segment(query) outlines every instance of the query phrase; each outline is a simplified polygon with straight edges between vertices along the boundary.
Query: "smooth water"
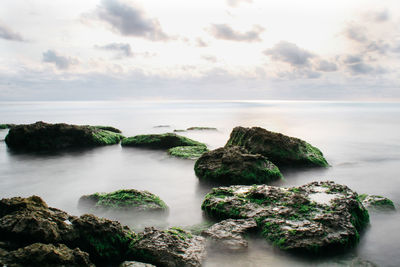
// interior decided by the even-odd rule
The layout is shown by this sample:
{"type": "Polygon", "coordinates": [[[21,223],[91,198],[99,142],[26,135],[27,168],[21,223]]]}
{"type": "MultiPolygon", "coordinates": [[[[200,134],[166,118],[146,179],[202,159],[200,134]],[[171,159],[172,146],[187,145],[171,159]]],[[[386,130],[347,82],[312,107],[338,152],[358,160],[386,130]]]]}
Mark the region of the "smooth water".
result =
{"type": "MultiPolygon", "coordinates": [[[[1,123],[31,123],[38,121],[98,125],[110,125],[121,129],[126,137],[138,134],[159,133],[196,126],[216,127],[219,131],[191,131],[180,134],[205,143],[212,149],[225,145],[233,126],[258,126],[274,131],[301,138],[321,149],[331,165],[328,169],[288,171],[284,174],[285,180],[275,184],[282,186],[300,185],[317,180],[331,180],[348,186],[359,193],[383,195],[391,199],[399,206],[400,200],[399,172],[400,162],[400,103],[275,102],[234,102],[213,101],[193,102],[37,102],[0,103],[1,123]],[[170,125],[170,127],[156,128],[157,125],[170,125]]],[[[0,197],[40,195],[49,205],[76,215],[83,214],[76,206],[80,195],[98,192],[109,192],[124,188],[147,190],[160,196],[171,207],[168,218],[140,218],[126,214],[117,218],[137,231],[146,226],[155,225],[159,227],[194,225],[205,220],[200,207],[204,196],[211,187],[200,184],[193,171],[194,161],[172,158],[162,151],[128,148],[122,148],[118,145],[85,150],[77,150],[50,154],[16,153],[7,149],[5,142],[0,141],[0,197]]],[[[371,225],[363,235],[357,248],[344,255],[319,259],[298,258],[276,250],[263,240],[251,238],[248,253],[227,254],[211,251],[204,266],[342,266],[348,264],[345,260],[357,257],[371,261],[380,266],[400,266],[400,216],[398,212],[386,213],[371,213],[371,225]]],[[[0,130],[0,139],[4,140],[7,130],[0,130]]]]}

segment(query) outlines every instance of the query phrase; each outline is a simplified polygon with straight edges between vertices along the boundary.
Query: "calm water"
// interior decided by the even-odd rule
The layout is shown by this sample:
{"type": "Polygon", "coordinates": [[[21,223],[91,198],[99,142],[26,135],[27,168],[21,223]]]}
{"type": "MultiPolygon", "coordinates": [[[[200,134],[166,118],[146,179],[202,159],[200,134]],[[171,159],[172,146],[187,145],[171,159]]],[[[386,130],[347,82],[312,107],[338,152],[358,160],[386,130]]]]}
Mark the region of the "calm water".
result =
{"type": "MultiPolygon", "coordinates": [[[[332,166],[325,170],[313,170],[284,173],[286,179],[278,184],[284,186],[301,185],[311,181],[328,179],[347,185],[358,193],[379,194],[391,198],[398,206],[400,202],[399,170],[400,164],[400,103],[345,103],[323,102],[164,102],[154,103],[137,102],[78,102],[4,103],[0,105],[1,121],[5,123],[32,123],[39,120],[47,122],[63,122],[76,124],[111,125],[121,129],[125,136],[150,133],[159,133],[196,126],[217,127],[218,131],[197,131],[181,133],[186,136],[204,142],[212,149],[225,145],[233,126],[257,126],[301,138],[320,148],[332,166]],[[170,128],[154,128],[158,125],[170,125],[170,128]]],[[[12,153],[1,140],[0,145],[0,197],[40,195],[50,206],[59,208],[75,215],[83,214],[76,206],[80,195],[96,192],[108,192],[124,188],[147,190],[160,196],[170,207],[169,217],[163,219],[143,218],[130,215],[118,218],[136,230],[141,230],[145,225],[168,226],[187,226],[204,221],[200,207],[203,197],[211,189],[198,183],[193,170],[194,161],[172,158],[164,152],[130,148],[122,148],[118,145],[81,151],[72,151],[54,154],[28,154],[12,153]]],[[[275,250],[262,240],[252,239],[248,253],[231,255],[211,252],[204,266],[344,266],[348,258],[357,257],[371,261],[380,266],[400,266],[400,215],[396,213],[371,213],[371,225],[363,235],[359,246],[347,254],[332,258],[313,260],[296,258],[275,250]]],[[[0,139],[4,140],[7,130],[0,130],[0,139]]]]}

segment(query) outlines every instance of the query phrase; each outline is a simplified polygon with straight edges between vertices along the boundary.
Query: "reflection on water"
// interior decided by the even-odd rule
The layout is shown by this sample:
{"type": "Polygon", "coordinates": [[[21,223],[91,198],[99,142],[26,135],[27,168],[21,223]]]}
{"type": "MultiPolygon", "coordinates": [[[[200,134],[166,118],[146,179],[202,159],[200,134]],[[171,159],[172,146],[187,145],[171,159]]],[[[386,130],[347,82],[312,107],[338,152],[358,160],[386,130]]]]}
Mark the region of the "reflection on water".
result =
{"type": "MultiPolygon", "coordinates": [[[[161,102],[157,103],[103,102],[83,102],[33,103],[1,103],[0,110],[5,123],[30,123],[40,120],[48,122],[62,122],[78,124],[111,125],[121,129],[125,136],[148,133],[160,133],[196,126],[216,127],[219,131],[188,131],[179,134],[204,142],[212,149],[225,145],[233,126],[257,126],[305,139],[322,150],[332,167],[324,169],[281,170],[286,178],[273,184],[281,186],[296,186],[317,180],[331,180],[346,185],[360,193],[383,195],[390,198],[398,205],[400,200],[398,168],[400,161],[400,103],[344,103],[322,102],[161,102]],[[158,125],[170,125],[170,127],[153,127],[158,125]]],[[[161,151],[130,148],[122,148],[118,145],[85,150],[74,150],[51,154],[15,153],[8,150],[4,142],[0,142],[0,197],[39,195],[50,205],[76,215],[84,213],[77,208],[78,199],[82,195],[97,192],[109,192],[124,188],[147,190],[161,197],[170,208],[169,215],[163,218],[145,218],[136,214],[107,214],[138,230],[147,225],[155,225],[160,227],[193,225],[204,221],[201,209],[201,203],[206,193],[211,189],[211,185],[200,184],[194,174],[193,161],[173,158],[161,151]]],[[[359,246],[348,254],[326,259],[300,259],[275,250],[263,240],[251,239],[249,253],[230,255],[211,251],[205,266],[345,266],[354,257],[371,261],[382,266],[399,266],[400,237],[399,212],[385,214],[371,212],[371,226],[362,237],[359,246]]],[[[6,136],[7,130],[0,130],[0,141],[6,136]]]]}

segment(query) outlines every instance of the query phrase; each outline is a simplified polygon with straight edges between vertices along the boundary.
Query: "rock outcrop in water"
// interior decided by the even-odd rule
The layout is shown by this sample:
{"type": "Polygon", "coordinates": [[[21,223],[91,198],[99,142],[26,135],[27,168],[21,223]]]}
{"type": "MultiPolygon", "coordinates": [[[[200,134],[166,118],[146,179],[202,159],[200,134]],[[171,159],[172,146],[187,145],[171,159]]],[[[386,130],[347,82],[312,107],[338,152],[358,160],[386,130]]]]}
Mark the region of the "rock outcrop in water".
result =
{"type": "Polygon", "coordinates": [[[41,122],[37,122],[33,124],[18,125],[10,129],[8,134],[5,139],[6,143],[9,148],[17,150],[36,151],[52,151],[70,148],[92,147],[116,144],[118,144],[122,138],[122,135],[111,131],[99,129],[98,127],[90,126],[85,126],[71,125],[62,123],[56,124],[52,124],[41,122]]]}
{"type": "Polygon", "coordinates": [[[277,247],[284,250],[316,254],[329,253],[353,247],[358,243],[360,233],[369,222],[368,212],[359,201],[357,193],[351,190],[347,186],[336,184],[330,181],[324,182],[313,182],[299,187],[285,188],[264,185],[242,186],[235,186],[215,188],[206,196],[201,208],[210,216],[223,219],[232,218],[246,219],[251,218],[256,220],[258,227],[262,232],[263,237],[277,247]]]}
{"type": "Polygon", "coordinates": [[[279,167],[287,166],[296,167],[294,166],[303,167],[325,167],[329,166],[321,151],[319,149],[300,139],[269,131],[259,127],[248,128],[240,127],[235,127],[231,133],[230,138],[225,146],[237,145],[235,146],[241,146],[245,148],[251,153],[260,154],[268,158],[268,159],[279,167]]]}
{"type": "Polygon", "coordinates": [[[124,189],[109,193],[96,193],[89,195],[85,195],[80,198],[78,204],[80,207],[94,211],[95,210],[103,210],[121,211],[144,212],[164,212],[168,210],[168,208],[164,201],[163,201],[157,196],[147,191],[141,191],[133,189],[124,189]]]}
{"type": "Polygon", "coordinates": [[[16,126],[15,124],[0,124],[0,130],[3,129],[9,129],[16,126]]]}
{"type": "Polygon", "coordinates": [[[155,149],[160,149],[164,150],[169,149],[174,147],[185,146],[201,146],[205,147],[206,145],[202,143],[196,141],[183,136],[178,135],[173,133],[168,133],[164,134],[155,134],[141,135],[137,135],[133,137],[129,137],[122,140],[121,145],[127,147],[139,147],[155,149]]]}
{"type": "Polygon", "coordinates": [[[179,147],[174,147],[168,150],[168,154],[169,154],[176,157],[188,159],[196,159],[198,158],[206,152],[208,151],[207,147],[203,146],[177,146],[179,147]]]}
{"type": "Polygon", "coordinates": [[[259,154],[251,154],[244,148],[237,146],[228,146],[204,153],[196,162],[194,168],[196,174],[199,178],[201,180],[219,184],[266,184],[272,181],[280,179],[282,175],[277,167],[263,156],[259,154]]]}
{"type": "Polygon", "coordinates": [[[372,195],[362,194],[358,196],[360,197],[359,198],[367,209],[378,211],[391,211],[395,210],[395,206],[393,202],[389,199],[385,197],[376,195],[372,195]]]}

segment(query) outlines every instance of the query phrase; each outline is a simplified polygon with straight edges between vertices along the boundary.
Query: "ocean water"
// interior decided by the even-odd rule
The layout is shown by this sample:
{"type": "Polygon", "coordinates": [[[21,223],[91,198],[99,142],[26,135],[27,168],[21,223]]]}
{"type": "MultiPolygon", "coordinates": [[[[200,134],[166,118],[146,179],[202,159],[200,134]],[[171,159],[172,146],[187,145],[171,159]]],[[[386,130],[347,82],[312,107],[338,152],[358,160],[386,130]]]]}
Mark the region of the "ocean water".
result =
{"type": "MultiPolygon", "coordinates": [[[[400,103],[247,101],[178,101],[174,102],[2,102],[0,106],[1,123],[32,123],[38,121],[98,125],[110,125],[121,129],[126,137],[140,134],[169,132],[194,126],[216,127],[218,131],[189,131],[181,134],[205,143],[212,149],[224,146],[234,126],[257,126],[303,139],[321,149],[332,167],[325,169],[294,170],[283,173],[286,179],[275,184],[281,186],[295,186],[318,180],[331,180],[348,186],[359,193],[376,194],[388,197],[400,208],[400,103]],[[169,125],[169,127],[156,128],[159,125],[169,125]]],[[[124,188],[132,188],[149,191],[160,196],[171,209],[167,218],[144,218],[128,214],[117,216],[120,221],[138,231],[145,226],[154,225],[160,227],[193,225],[205,221],[200,206],[205,195],[211,187],[200,184],[193,171],[194,161],[174,158],[161,151],[121,147],[117,145],[85,150],[76,150],[57,153],[16,153],[8,149],[5,142],[0,141],[0,198],[6,197],[39,195],[51,206],[64,210],[76,216],[85,212],[76,208],[80,195],[98,192],[109,192],[124,188]]],[[[380,266],[400,266],[400,212],[380,213],[370,212],[371,220],[370,226],[362,235],[359,245],[347,253],[333,257],[314,259],[296,257],[276,250],[263,240],[251,237],[248,251],[244,253],[229,254],[212,250],[203,266],[346,266],[354,258],[370,261],[380,266]]],[[[0,130],[0,140],[4,140],[8,130],[0,130]]]]}

